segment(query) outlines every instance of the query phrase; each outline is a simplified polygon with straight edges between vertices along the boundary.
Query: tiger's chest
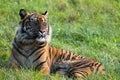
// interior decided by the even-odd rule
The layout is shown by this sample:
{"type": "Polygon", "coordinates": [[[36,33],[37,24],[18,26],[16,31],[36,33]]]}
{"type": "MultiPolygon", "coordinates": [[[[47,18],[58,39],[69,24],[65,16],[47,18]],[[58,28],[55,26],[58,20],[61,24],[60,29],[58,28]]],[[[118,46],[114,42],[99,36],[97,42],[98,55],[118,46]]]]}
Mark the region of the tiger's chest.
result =
{"type": "Polygon", "coordinates": [[[22,61],[21,59],[22,65],[23,67],[28,68],[34,68],[39,64],[42,62],[44,62],[46,60],[45,49],[44,48],[34,47],[28,47],[26,46],[21,49],[23,49],[22,52],[24,55],[23,57],[22,55],[22,61]]]}
{"type": "Polygon", "coordinates": [[[35,50],[36,48],[23,47],[22,53],[24,54],[22,57],[21,63],[22,61],[22,66],[26,68],[34,68],[35,65],[34,60],[36,59],[37,55],[35,54],[35,50]]]}
{"type": "Polygon", "coordinates": [[[26,53],[24,57],[23,55],[23,59],[21,60],[22,64],[22,66],[26,68],[30,68],[34,67],[34,62],[33,64],[34,57],[31,55],[30,57],[30,53],[26,52],[23,53],[26,53]]]}
{"type": "Polygon", "coordinates": [[[25,68],[34,68],[34,65],[32,59],[28,57],[28,58],[25,59],[23,63],[25,68]]]}

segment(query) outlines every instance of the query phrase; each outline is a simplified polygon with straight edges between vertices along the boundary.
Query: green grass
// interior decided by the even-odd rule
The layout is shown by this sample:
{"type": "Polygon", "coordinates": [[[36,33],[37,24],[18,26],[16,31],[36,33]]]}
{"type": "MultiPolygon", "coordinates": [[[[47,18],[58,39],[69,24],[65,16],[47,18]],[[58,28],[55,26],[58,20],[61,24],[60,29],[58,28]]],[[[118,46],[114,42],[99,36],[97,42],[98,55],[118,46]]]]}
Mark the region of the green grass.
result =
{"type": "MultiPolygon", "coordinates": [[[[19,23],[20,19],[18,14],[19,10],[19,9],[23,8],[27,10],[27,11],[38,12],[43,12],[47,10],[49,12],[48,17],[49,15],[49,21],[52,27],[53,31],[52,40],[50,44],[57,47],[72,51],[73,52],[77,53],[80,55],[99,60],[105,66],[106,70],[106,74],[104,75],[98,74],[100,75],[93,76],[95,75],[90,75],[89,80],[119,80],[120,78],[120,1],[118,0],[8,0],[0,0],[0,80],[42,80],[42,78],[39,74],[39,73],[32,70],[26,70],[22,69],[17,72],[12,71],[5,68],[7,62],[9,58],[12,46],[12,41],[14,37],[15,33],[15,30],[19,23]]],[[[59,77],[58,75],[54,75],[46,77],[46,80],[57,80],[55,79],[62,80],[67,80],[63,77],[59,77]]],[[[45,79],[44,77],[43,80],[45,79]]]]}

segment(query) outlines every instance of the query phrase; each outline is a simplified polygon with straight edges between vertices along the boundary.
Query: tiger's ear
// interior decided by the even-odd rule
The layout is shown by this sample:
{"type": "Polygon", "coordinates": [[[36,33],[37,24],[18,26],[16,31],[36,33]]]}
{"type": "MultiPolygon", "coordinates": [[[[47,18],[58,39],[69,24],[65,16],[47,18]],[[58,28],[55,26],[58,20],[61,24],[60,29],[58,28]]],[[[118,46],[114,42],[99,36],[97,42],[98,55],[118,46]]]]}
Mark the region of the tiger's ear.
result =
{"type": "Polygon", "coordinates": [[[43,14],[42,12],[42,15],[47,15],[48,13],[46,10],[43,14]]]}
{"type": "Polygon", "coordinates": [[[22,20],[27,14],[27,13],[24,9],[20,9],[19,14],[22,20]]]}

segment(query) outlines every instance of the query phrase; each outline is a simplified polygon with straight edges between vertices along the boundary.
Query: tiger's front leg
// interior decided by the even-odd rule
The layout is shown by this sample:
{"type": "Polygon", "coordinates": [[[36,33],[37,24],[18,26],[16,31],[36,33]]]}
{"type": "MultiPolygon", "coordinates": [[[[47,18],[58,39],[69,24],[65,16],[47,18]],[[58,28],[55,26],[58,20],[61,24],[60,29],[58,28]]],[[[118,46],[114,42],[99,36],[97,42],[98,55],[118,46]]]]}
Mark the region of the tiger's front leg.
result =
{"type": "Polygon", "coordinates": [[[50,73],[50,69],[47,64],[44,64],[42,67],[40,73],[41,71],[42,75],[49,75],[50,73]]]}
{"type": "Polygon", "coordinates": [[[34,65],[35,65],[35,69],[38,70],[40,70],[40,72],[42,75],[46,75],[50,74],[50,67],[48,61],[49,63],[47,55],[46,54],[45,52],[42,56],[41,54],[41,57],[37,60],[36,61],[34,65]]]}
{"type": "Polygon", "coordinates": [[[17,62],[14,58],[12,54],[9,61],[7,64],[7,68],[12,68],[15,72],[18,71],[19,66],[17,62]]]}

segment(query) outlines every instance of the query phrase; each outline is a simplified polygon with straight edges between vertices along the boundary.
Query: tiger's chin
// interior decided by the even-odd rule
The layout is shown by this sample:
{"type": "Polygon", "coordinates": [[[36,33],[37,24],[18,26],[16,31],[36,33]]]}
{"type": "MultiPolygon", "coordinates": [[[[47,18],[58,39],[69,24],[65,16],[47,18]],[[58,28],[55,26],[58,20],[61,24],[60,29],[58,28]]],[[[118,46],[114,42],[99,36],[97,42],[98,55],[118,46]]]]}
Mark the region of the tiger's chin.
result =
{"type": "Polygon", "coordinates": [[[36,38],[36,41],[41,42],[46,42],[48,41],[44,38],[42,37],[38,38],[40,37],[36,38]]]}
{"type": "Polygon", "coordinates": [[[38,37],[37,36],[36,41],[41,42],[45,42],[50,43],[51,39],[51,35],[47,35],[44,37],[38,37]]]}
{"type": "Polygon", "coordinates": [[[46,36],[41,36],[43,35],[39,36],[36,38],[36,41],[41,42],[48,42],[48,37],[46,36]]]}

